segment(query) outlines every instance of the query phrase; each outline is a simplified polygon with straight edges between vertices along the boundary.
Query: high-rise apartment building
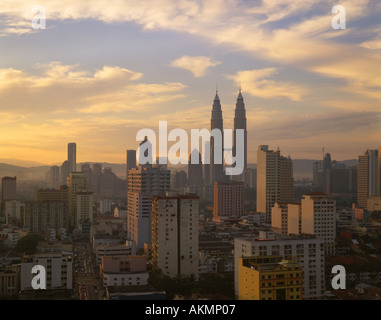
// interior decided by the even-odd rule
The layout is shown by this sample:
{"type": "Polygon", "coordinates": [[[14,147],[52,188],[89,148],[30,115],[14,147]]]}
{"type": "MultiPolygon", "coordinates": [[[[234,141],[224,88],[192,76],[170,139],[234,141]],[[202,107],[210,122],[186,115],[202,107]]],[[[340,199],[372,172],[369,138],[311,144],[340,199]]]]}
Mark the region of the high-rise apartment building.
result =
{"type": "Polygon", "coordinates": [[[68,187],[65,185],[61,185],[59,189],[40,189],[36,188],[34,192],[34,201],[39,202],[67,202],[69,201],[68,194],[68,187]]]}
{"type": "Polygon", "coordinates": [[[378,150],[367,150],[364,154],[359,156],[359,162],[357,166],[357,202],[358,206],[362,208],[366,208],[367,204],[367,199],[378,195],[378,175],[379,177],[378,168],[378,159],[379,157],[378,150]]]}
{"type": "Polygon", "coordinates": [[[214,185],[214,200],[213,221],[219,222],[223,222],[225,219],[241,217],[245,214],[244,201],[245,203],[244,194],[244,183],[235,181],[227,182],[220,182],[216,181],[214,185]]]}
{"type": "MultiPolygon", "coordinates": [[[[80,172],[71,172],[69,177],[67,180],[68,191],[69,209],[69,215],[70,227],[71,229],[78,228],[78,217],[81,216],[81,213],[77,212],[78,207],[76,194],[79,192],[88,192],[86,183],[86,179],[84,173],[80,172]]],[[[90,195],[83,195],[83,197],[77,198],[86,202],[90,200],[90,195]]],[[[83,215],[84,216],[88,215],[85,212],[83,215]]],[[[85,208],[85,206],[82,207],[85,208]]],[[[92,208],[92,203],[91,206],[92,208]]]]}
{"type": "Polygon", "coordinates": [[[155,195],[159,195],[164,193],[170,189],[170,171],[159,165],[144,165],[131,169],[128,174],[128,178],[127,229],[127,234],[129,239],[135,241],[138,249],[144,248],[144,243],[150,243],[152,240],[152,201],[151,197],[155,195]]]}
{"type": "Polygon", "coordinates": [[[304,234],[311,234],[315,235],[323,240],[326,255],[335,255],[336,224],[336,220],[335,216],[336,212],[336,203],[334,199],[323,193],[317,192],[313,192],[302,197],[301,204],[301,232],[304,234]]]}
{"type": "Polygon", "coordinates": [[[31,232],[39,233],[49,227],[57,230],[61,228],[68,229],[69,225],[69,206],[67,201],[36,201],[32,202],[25,202],[24,207],[24,228],[26,228],[31,232]]]}
{"type": "Polygon", "coordinates": [[[259,212],[266,213],[268,223],[271,223],[271,212],[272,208],[276,202],[292,202],[294,198],[292,159],[281,156],[279,148],[277,151],[269,150],[267,145],[259,145],[257,153],[257,211],[259,212]]]}
{"type": "Polygon", "coordinates": [[[76,143],[68,143],[68,157],[67,161],[69,162],[69,166],[70,172],[76,172],[76,143]]]}
{"type": "Polygon", "coordinates": [[[198,237],[199,197],[191,195],[182,195],[180,196],[176,193],[167,192],[166,196],[154,196],[152,204],[152,255],[153,267],[162,270],[165,275],[174,276],[181,274],[193,274],[198,278],[198,237]]]}

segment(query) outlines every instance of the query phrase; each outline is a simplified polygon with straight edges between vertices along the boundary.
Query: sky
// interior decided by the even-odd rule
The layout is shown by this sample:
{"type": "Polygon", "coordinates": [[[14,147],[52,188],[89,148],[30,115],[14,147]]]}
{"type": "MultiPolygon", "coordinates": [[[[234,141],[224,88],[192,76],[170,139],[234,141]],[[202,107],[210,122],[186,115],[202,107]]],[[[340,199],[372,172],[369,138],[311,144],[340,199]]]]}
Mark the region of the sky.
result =
{"type": "Polygon", "coordinates": [[[137,149],[136,133],[141,129],[150,128],[158,132],[159,120],[167,120],[168,129],[181,128],[186,130],[210,128],[211,109],[217,86],[221,102],[225,128],[233,128],[234,110],[240,85],[246,106],[248,134],[248,162],[256,162],[257,146],[267,144],[272,149],[280,148],[282,154],[295,159],[321,159],[323,146],[335,160],[354,159],[367,150],[381,146],[381,2],[376,0],[348,0],[344,1],[312,0],[253,1],[243,0],[95,0],[87,1],[61,0],[13,0],[0,2],[0,157],[34,161],[46,164],[58,164],[66,160],[67,142],[77,142],[77,161],[125,163],[127,149],[137,149]],[[346,14],[346,29],[334,29],[331,24],[335,16],[331,9],[336,5],[344,6],[346,14]],[[32,20],[40,11],[32,11],[36,5],[44,7],[46,16],[46,29],[32,29],[32,20]]]}

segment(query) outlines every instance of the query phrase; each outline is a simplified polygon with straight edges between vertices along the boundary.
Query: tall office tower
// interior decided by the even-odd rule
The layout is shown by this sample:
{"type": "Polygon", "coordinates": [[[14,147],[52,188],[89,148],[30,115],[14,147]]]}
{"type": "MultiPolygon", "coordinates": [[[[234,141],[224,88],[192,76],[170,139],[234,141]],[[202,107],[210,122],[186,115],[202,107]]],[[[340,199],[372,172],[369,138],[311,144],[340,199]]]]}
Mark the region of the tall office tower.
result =
{"type": "Polygon", "coordinates": [[[55,189],[59,187],[61,183],[60,170],[61,169],[57,166],[53,166],[50,168],[49,175],[49,183],[51,187],[55,189]]]}
{"type": "Polygon", "coordinates": [[[210,142],[206,142],[205,145],[205,150],[203,156],[203,172],[204,184],[205,186],[209,186],[211,184],[210,179],[210,164],[209,160],[211,159],[210,154],[210,142]]]}
{"type": "Polygon", "coordinates": [[[267,223],[271,224],[271,212],[272,208],[276,202],[288,202],[294,200],[292,168],[292,162],[290,158],[281,157],[279,148],[277,151],[269,150],[267,145],[259,145],[257,153],[257,211],[259,212],[266,213],[266,217],[267,223]]]}
{"type": "Polygon", "coordinates": [[[280,201],[287,201],[285,202],[293,201],[295,197],[294,196],[294,186],[293,169],[293,165],[292,160],[290,157],[286,157],[280,156],[279,160],[280,170],[280,201]]]}
{"type": "Polygon", "coordinates": [[[140,165],[136,168],[134,168],[129,171],[128,179],[127,228],[127,233],[129,240],[133,240],[139,249],[144,248],[144,243],[150,243],[152,239],[152,201],[151,196],[158,195],[170,190],[170,171],[158,165],[140,165]]]}
{"type": "Polygon", "coordinates": [[[222,222],[227,219],[232,218],[240,217],[245,214],[244,205],[245,200],[244,197],[244,183],[242,182],[230,181],[232,182],[220,182],[216,181],[214,185],[214,202],[213,221],[218,222],[222,222]]]}
{"type": "Polygon", "coordinates": [[[77,227],[77,200],[76,193],[79,192],[84,192],[88,191],[86,188],[86,179],[84,173],[78,172],[72,172],[67,180],[68,191],[69,207],[69,216],[70,228],[73,229],[77,227]]]}
{"type": "Polygon", "coordinates": [[[68,146],[68,157],[67,161],[69,162],[70,172],[76,172],[76,143],[69,143],[68,146]]]}
{"type": "Polygon", "coordinates": [[[335,217],[336,211],[336,203],[334,199],[323,193],[319,192],[313,192],[302,197],[301,204],[301,232],[304,234],[311,234],[315,235],[323,240],[325,252],[326,255],[335,255],[336,223],[335,217]]]}
{"type": "Polygon", "coordinates": [[[203,184],[203,166],[200,152],[198,150],[194,149],[191,153],[189,157],[188,166],[188,185],[193,186],[202,186],[203,184]],[[192,156],[198,159],[198,165],[197,163],[193,163],[191,162],[192,156]]]}
{"type": "Polygon", "coordinates": [[[199,197],[191,195],[184,195],[180,196],[176,193],[167,192],[165,196],[154,196],[152,202],[152,257],[153,267],[162,270],[164,274],[172,277],[181,274],[189,275],[193,274],[198,278],[198,235],[199,197]]]}
{"type": "MultiPolygon", "coordinates": [[[[244,170],[248,169],[247,168],[247,122],[246,115],[245,106],[242,94],[241,93],[241,89],[240,87],[239,92],[237,99],[235,111],[234,125],[233,144],[233,156],[236,156],[236,152],[237,148],[236,143],[236,132],[239,128],[244,130],[244,146],[243,144],[244,152],[244,170]]],[[[234,180],[238,179],[239,181],[243,181],[243,174],[237,176],[233,176],[234,180]]]]}
{"type": "Polygon", "coordinates": [[[377,196],[378,192],[377,183],[378,185],[378,150],[367,150],[364,155],[359,155],[359,162],[357,168],[357,205],[365,209],[367,205],[367,199],[371,197],[377,196]]]}
{"type": "Polygon", "coordinates": [[[100,188],[102,172],[103,169],[102,164],[98,163],[94,163],[93,166],[92,171],[93,171],[91,183],[91,189],[95,194],[99,195],[100,193],[100,188]]]}
{"type": "Polygon", "coordinates": [[[186,186],[187,182],[187,176],[186,172],[182,170],[179,170],[173,173],[173,185],[174,189],[179,190],[186,186]]]}
{"type": "Polygon", "coordinates": [[[126,179],[128,179],[128,171],[132,169],[137,167],[136,164],[136,150],[127,150],[126,163],[126,179]]]}
{"type": "Polygon", "coordinates": [[[16,177],[3,177],[2,180],[2,194],[1,201],[2,199],[1,205],[2,213],[6,212],[5,211],[5,206],[7,201],[14,200],[16,199],[16,177]]]}
{"type": "Polygon", "coordinates": [[[16,177],[3,177],[2,180],[2,203],[3,203],[8,200],[15,200],[16,198],[16,177]]]}
{"type": "Polygon", "coordinates": [[[210,184],[213,185],[215,181],[225,181],[225,176],[223,162],[224,158],[223,157],[223,122],[221,105],[219,97],[217,91],[215,96],[212,108],[211,121],[211,133],[215,129],[219,129],[221,134],[221,150],[214,150],[217,144],[217,140],[211,135],[210,142],[210,184]],[[218,158],[220,163],[216,163],[218,158]]]}
{"type": "Polygon", "coordinates": [[[67,178],[69,177],[70,173],[70,163],[68,161],[64,161],[61,166],[61,183],[62,185],[66,185],[67,183],[67,178]]]}
{"type": "Polygon", "coordinates": [[[325,278],[324,245],[322,240],[313,235],[289,236],[283,236],[275,234],[271,232],[260,231],[258,235],[234,238],[234,251],[235,293],[237,297],[242,284],[239,277],[239,258],[255,256],[257,257],[276,256],[280,256],[284,259],[293,259],[297,257],[297,261],[301,266],[303,270],[303,299],[320,299],[324,297],[325,287],[325,278]]]}
{"type": "Polygon", "coordinates": [[[316,161],[314,162],[313,163],[313,190],[316,191],[322,191],[324,187],[323,172],[323,165],[322,161],[316,161]]]}

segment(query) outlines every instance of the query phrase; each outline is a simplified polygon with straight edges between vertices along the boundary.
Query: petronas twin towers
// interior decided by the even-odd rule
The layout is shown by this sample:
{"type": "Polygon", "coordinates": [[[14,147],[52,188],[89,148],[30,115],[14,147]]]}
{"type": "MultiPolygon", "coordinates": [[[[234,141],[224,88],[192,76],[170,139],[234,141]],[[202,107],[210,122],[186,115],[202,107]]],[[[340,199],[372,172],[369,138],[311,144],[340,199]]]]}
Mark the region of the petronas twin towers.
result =
{"type": "MultiPolygon", "coordinates": [[[[236,133],[238,129],[244,129],[244,171],[247,167],[247,123],[245,106],[242,94],[239,88],[239,93],[237,98],[234,121],[233,141],[232,156],[235,157],[236,155],[236,133]]],[[[214,137],[211,137],[210,144],[210,168],[205,173],[205,183],[213,185],[215,181],[226,181],[230,178],[225,175],[224,170],[224,164],[215,163],[214,137]]],[[[220,99],[218,95],[218,91],[217,91],[213,102],[211,118],[211,130],[215,129],[219,129],[223,134],[223,121],[221,104],[220,99]]],[[[242,180],[242,174],[234,179],[242,180]]],[[[224,159],[222,154],[220,159],[224,159]]],[[[223,150],[220,151],[223,153],[223,150]]]]}

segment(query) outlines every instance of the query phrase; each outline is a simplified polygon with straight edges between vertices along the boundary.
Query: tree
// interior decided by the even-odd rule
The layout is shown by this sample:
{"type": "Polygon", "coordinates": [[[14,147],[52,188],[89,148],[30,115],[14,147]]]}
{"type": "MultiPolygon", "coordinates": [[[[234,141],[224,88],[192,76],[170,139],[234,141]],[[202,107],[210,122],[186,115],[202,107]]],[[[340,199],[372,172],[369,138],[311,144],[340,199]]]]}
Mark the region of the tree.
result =
{"type": "Polygon", "coordinates": [[[20,253],[30,254],[34,254],[36,251],[36,249],[38,242],[44,240],[44,238],[40,235],[35,233],[31,233],[18,240],[17,244],[16,245],[15,250],[20,253]]]}

